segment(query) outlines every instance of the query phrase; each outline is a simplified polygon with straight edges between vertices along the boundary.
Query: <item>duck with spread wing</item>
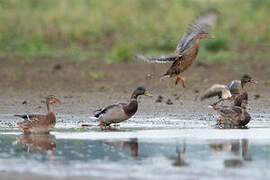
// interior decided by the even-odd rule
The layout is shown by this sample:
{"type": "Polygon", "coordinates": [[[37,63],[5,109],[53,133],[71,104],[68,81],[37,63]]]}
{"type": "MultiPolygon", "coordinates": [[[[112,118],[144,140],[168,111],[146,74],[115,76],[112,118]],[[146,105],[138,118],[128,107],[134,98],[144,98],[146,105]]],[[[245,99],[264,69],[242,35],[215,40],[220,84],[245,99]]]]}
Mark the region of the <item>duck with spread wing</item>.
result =
{"type": "Polygon", "coordinates": [[[208,32],[210,28],[214,25],[217,18],[217,11],[212,10],[206,12],[201,16],[199,17],[190,25],[188,30],[178,45],[174,53],[172,54],[155,57],[144,56],[139,54],[135,55],[137,59],[143,60],[152,63],[165,63],[172,62],[171,66],[168,70],[162,77],[161,79],[169,77],[176,77],[175,85],[177,85],[180,80],[184,88],[186,87],[185,81],[180,74],[190,67],[195,60],[198,54],[199,50],[199,43],[201,39],[206,38],[212,39],[213,38],[208,32]]]}

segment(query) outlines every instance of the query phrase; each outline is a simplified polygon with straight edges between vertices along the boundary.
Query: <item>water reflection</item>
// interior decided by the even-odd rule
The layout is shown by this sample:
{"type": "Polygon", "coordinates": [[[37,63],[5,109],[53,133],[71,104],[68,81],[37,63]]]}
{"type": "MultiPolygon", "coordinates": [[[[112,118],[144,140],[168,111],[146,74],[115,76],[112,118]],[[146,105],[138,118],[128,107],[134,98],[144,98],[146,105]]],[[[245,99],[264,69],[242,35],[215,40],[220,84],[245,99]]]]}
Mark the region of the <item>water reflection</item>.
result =
{"type": "MultiPolygon", "coordinates": [[[[128,139],[108,139],[104,140],[76,139],[57,139],[52,135],[37,135],[25,134],[20,136],[10,135],[0,135],[0,171],[10,171],[21,172],[28,171],[36,173],[47,174],[47,167],[56,170],[53,172],[57,175],[61,174],[76,175],[80,174],[92,176],[99,175],[100,179],[105,179],[114,175],[116,180],[121,174],[122,179],[126,179],[136,171],[136,176],[129,178],[138,179],[145,179],[144,174],[150,174],[149,179],[163,179],[167,177],[168,173],[176,179],[184,173],[189,179],[195,179],[203,174],[206,179],[216,179],[214,172],[225,173],[237,178],[245,176],[246,172],[251,172],[261,168],[266,174],[270,176],[270,172],[268,173],[270,166],[269,162],[270,158],[270,140],[260,142],[253,140],[242,139],[236,140],[213,140],[175,139],[176,140],[153,139],[155,140],[134,138],[128,139]],[[242,167],[232,172],[231,168],[242,167]],[[184,142],[179,146],[178,141],[184,142]],[[33,169],[32,166],[40,168],[33,169]]],[[[258,179],[264,179],[259,177],[261,174],[256,174],[258,179]]]]}
{"type": "Polygon", "coordinates": [[[38,152],[52,152],[56,150],[56,139],[54,135],[46,134],[23,134],[18,137],[17,137],[15,142],[13,143],[15,144],[19,144],[24,146],[23,151],[31,153],[38,152]]]}
{"type": "Polygon", "coordinates": [[[138,155],[138,147],[139,147],[137,138],[132,138],[134,139],[131,139],[127,141],[119,141],[107,142],[103,142],[106,144],[113,147],[121,150],[125,149],[129,149],[131,153],[131,154],[133,157],[137,157],[138,155]]]}
{"type": "Polygon", "coordinates": [[[176,148],[177,159],[176,160],[173,164],[175,166],[181,167],[184,166],[189,166],[187,165],[189,164],[184,161],[186,153],[186,145],[185,142],[183,147],[182,154],[179,150],[179,148],[176,148]]]}
{"type": "Polygon", "coordinates": [[[233,158],[227,159],[224,160],[224,166],[233,168],[236,167],[242,167],[244,163],[244,161],[251,161],[252,159],[250,155],[248,153],[248,141],[247,139],[243,139],[241,140],[237,140],[225,141],[221,143],[215,143],[209,144],[209,149],[210,147],[211,151],[215,153],[215,154],[221,152],[229,152],[233,154],[234,156],[233,158]],[[240,154],[240,158],[239,156],[240,154]]]}

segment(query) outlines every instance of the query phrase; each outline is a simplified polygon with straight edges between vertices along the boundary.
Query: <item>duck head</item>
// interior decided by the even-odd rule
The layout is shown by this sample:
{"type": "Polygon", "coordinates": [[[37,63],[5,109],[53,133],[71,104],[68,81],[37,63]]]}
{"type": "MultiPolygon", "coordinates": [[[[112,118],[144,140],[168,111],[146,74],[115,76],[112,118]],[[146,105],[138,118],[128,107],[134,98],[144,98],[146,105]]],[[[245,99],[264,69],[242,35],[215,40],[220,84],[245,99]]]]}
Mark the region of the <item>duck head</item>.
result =
{"type": "Polygon", "coordinates": [[[46,99],[46,103],[49,104],[56,104],[54,103],[59,104],[63,104],[63,102],[58,99],[53,95],[49,95],[46,99]]]}
{"type": "Polygon", "coordinates": [[[248,83],[252,83],[257,84],[257,80],[256,82],[250,75],[246,74],[244,74],[241,79],[241,82],[242,86],[248,83]]]}
{"type": "Polygon", "coordinates": [[[149,94],[145,88],[141,86],[140,86],[136,88],[132,94],[131,98],[133,98],[138,99],[136,98],[140,95],[151,96],[153,95],[149,94]]]}

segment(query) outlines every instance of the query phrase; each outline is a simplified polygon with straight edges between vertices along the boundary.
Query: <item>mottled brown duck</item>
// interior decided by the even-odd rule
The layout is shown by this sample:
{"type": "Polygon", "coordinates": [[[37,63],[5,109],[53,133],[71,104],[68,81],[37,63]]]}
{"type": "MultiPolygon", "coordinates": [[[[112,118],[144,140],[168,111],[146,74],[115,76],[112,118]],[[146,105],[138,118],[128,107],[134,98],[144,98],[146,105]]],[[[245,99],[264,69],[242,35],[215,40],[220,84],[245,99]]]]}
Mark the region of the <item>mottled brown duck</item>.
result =
{"type": "Polygon", "coordinates": [[[211,26],[213,26],[217,18],[217,11],[212,10],[206,12],[201,16],[194,21],[190,26],[187,32],[183,37],[179,44],[178,44],[176,49],[174,53],[172,54],[155,57],[144,56],[139,54],[136,55],[136,58],[142,60],[152,63],[165,63],[172,62],[172,64],[168,71],[163,75],[161,79],[166,78],[177,77],[175,82],[176,86],[180,80],[184,88],[186,87],[185,81],[180,74],[187,70],[190,66],[195,60],[199,51],[199,43],[201,39],[206,38],[212,39],[213,37],[208,32],[211,26]]]}
{"type": "Polygon", "coordinates": [[[56,118],[53,109],[52,105],[56,103],[59,104],[63,104],[63,102],[62,102],[54,96],[52,95],[51,95],[46,98],[46,101],[48,113],[47,115],[32,114],[20,115],[16,115],[14,116],[22,118],[25,120],[22,122],[17,123],[17,124],[21,130],[25,133],[47,133],[54,127],[56,123],[56,118]]]}
{"type": "Polygon", "coordinates": [[[95,116],[100,122],[100,129],[103,130],[103,127],[109,126],[110,124],[114,123],[114,124],[122,122],[132,117],[137,111],[138,107],[138,103],[137,99],[139,95],[151,96],[151,95],[147,93],[146,89],[143,87],[137,87],[134,92],[133,92],[131,97],[129,103],[119,103],[110,105],[102,109],[97,110],[95,116]]]}
{"type": "Polygon", "coordinates": [[[213,85],[208,89],[205,92],[200,98],[202,100],[203,100],[217,96],[219,99],[220,100],[213,104],[217,104],[225,100],[232,100],[233,102],[233,106],[238,106],[240,107],[242,103],[242,101],[246,101],[247,104],[248,99],[248,95],[246,87],[248,83],[252,83],[256,84],[257,82],[249,75],[246,74],[242,76],[241,80],[235,80],[231,81],[228,85],[219,84],[215,84],[213,85]]]}
{"type": "Polygon", "coordinates": [[[221,117],[218,121],[219,126],[220,125],[231,126],[244,126],[248,124],[250,122],[251,118],[250,114],[247,112],[246,107],[247,105],[244,101],[241,105],[241,107],[237,106],[226,106],[214,104],[209,106],[218,112],[221,117]]]}

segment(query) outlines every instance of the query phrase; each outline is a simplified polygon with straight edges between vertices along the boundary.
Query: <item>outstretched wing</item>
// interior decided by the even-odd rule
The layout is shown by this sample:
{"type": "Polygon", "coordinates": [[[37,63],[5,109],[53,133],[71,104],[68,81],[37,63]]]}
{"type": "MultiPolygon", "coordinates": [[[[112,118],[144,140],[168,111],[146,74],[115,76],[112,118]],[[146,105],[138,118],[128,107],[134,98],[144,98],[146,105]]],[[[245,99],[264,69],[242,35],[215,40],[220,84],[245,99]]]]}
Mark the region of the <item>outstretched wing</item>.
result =
{"type": "Polygon", "coordinates": [[[181,55],[175,54],[164,55],[155,57],[145,56],[140,54],[136,54],[135,56],[137,59],[145,61],[151,63],[165,63],[172,62],[176,60],[181,57],[181,55]]]}
{"type": "Polygon", "coordinates": [[[179,44],[178,44],[175,52],[178,54],[182,54],[183,53],[188,49],[190,48],[194,41],[197,35],[201,33],[208,33],[209,29],[215,24],[217,18],[218,12],[215,10],[209,10],[199,17],[191,24],[190,25],[186,34],[181,40],[179,44]]]}
{"type": "Polygon", "coordinates": [[[205,99],[217,96],[220,98],[225,99],[230,98],[232,96],[230,91],[228,87],[225,85],[217,84],[212,85],[209,89],[208,88],[205,92],[200,98],[201,100],[205,100],[205,99]]]}

